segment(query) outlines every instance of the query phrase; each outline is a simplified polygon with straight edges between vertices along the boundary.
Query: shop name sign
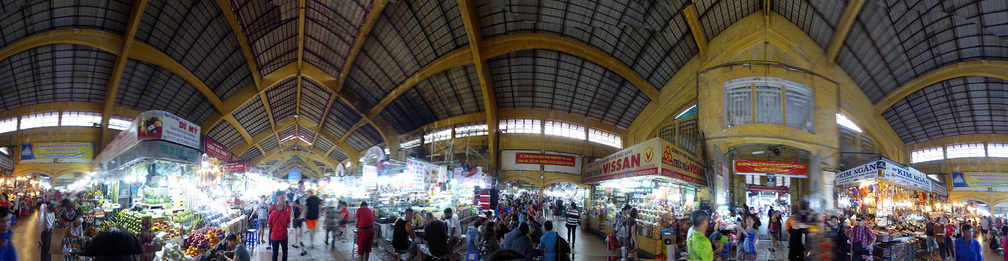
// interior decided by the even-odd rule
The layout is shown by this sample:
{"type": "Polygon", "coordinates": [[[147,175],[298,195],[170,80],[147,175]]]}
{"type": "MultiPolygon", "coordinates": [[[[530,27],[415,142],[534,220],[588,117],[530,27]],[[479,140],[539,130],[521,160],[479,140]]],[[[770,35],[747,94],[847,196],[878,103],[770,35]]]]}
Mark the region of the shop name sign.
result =
{"type": "Polygon", "coordinates": [[[588,183],[622,178],[655,175],[662,175],[701,185],[707,184],[704,174],[704,169],[693,157],[674,145],[658,137],[632,146],[611,155],[602,158],[597,161],[585,166],[583,173],[583,182],[588,183]]]}
{"type": "Polygon", "coordinates": [[[741,175],[756,175],[771,174],[788,177],[804,178],[808,178],[808,164],[791,162],[768,161],[733,159],[733,163],[734,173],[741,175]]]}
{"type": "Polygon", "coordinates": [[[747,191],[765,192],[774,193],[789,193],[789,187],[785,186],[769,186],[763,185],[747,184],[746,187],[747,191]]]}
{"type": "Polygon", "coordinates": [[[177,143],[195,149],[199,149],[201,143],[200,137],[201,127],[173,114],[167,112],[154,110],[141,113],[137,122],[137,136],[139,140],[150,139],[160,139],[177,143]]]}
{"type": "Polygon", "coordinates": [[[574,156],[553,154],[527,153],[516,153],[515,162],[518,164],[537,164],[546,165],[565,166],[572,167],[576,166],[576,157],[574,156]]]}
{"type": "Polygon", "coordinates": [[[923,189],[927,191],[932,191],[931,180],[923,173],[915,169],[901,166],[893,162],[886,160],[879,160],[880,164],[885,163],[885,172],[884,177],[895,181],[916,187],[923,189]]]}
{"type": "Polygon", "coordinates": [[[877,162],[873,161],[855,168],[846,170],[836,174],[835,179],[835,184],[839,185],[861,180],[864,180],[877,177],[879,176],[878,167],[877,162]]]}
{"type": "Polygon", "coordinates": [[[241,161],[237,161],[235,162],[228,162],[225,166],[225,170],[230,173],[231,172],[245,172],[249,170],[249,164],[246,162],[241,161]]]}
{"type": "Polygon", "coordinates": [[[227,148],[212,138],[208,136],[203,136],[203,140],[204,146],[203,145],[204,153],[211,157],[219,159],[223,161],[227,161],[229,153],[227,148]]]}

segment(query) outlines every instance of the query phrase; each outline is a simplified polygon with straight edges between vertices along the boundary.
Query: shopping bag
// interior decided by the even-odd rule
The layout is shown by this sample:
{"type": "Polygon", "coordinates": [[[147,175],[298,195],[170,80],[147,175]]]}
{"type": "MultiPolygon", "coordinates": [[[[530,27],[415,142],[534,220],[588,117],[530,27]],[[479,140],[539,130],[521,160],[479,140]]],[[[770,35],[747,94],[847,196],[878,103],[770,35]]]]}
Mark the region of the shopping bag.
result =
{"type": "Polygon", "coordinates": [[[607,249],[610,250],[615,250],[620,248],[620,244],[617,238],[613,235],[608,235],[606,239],[607,249]]]}

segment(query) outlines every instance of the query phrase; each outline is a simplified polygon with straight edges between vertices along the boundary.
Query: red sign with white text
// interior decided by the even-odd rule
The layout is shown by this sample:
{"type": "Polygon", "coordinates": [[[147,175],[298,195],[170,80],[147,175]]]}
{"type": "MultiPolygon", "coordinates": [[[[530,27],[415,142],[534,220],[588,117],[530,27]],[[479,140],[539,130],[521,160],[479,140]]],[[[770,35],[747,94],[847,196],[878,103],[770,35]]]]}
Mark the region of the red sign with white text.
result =
{"type": "Polygon", "coordinates": [[[228,159],[229,153],[227,148],[212,138],[204,135],[203,138],[204,148],[203,146],[204,153],[210,156],[218,159],[222,161],[227,161],[228,159]]]}
{"type": "Polygon", "coordinates": [[[515,162],[517,164],[537,164],[548,165],[563,166],[574,167],[576,164],[576,157],[574,156],[551,154],[527,153],[516,153],[515,162]]]}
{"type": "Polygon", "coordinates": [[[236,161],[238,162],[228,162],[225,167],[227,172],[245,172],[251,169],[248,163],[246,162],[240,161],[236,161]]]}
{"type": "Polygon", "coordinates": [[[791,162],[767,161],[737,159],[733,161],[734,172],[739,175],[752,174],[772,174],[790,177],[804,178],[808,178],[808,164],[791,162]]]}

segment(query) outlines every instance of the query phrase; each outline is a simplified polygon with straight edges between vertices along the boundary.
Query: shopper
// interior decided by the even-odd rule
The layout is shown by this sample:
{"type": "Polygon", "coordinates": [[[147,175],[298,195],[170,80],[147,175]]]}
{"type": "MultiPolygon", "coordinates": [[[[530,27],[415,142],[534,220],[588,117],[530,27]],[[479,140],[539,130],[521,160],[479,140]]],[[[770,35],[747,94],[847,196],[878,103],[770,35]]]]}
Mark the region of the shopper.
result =
{"type": "Polygon", "coordinates": [[[736,233],[741,236],[739,247],[741,254],[740,260],[756,260],[757,256],[756,248],[757,240],[756,236],[758,235],[759,229],[757,221],[758,219],[755,214],[748,214],[744,219],[740,226],[736,226],[736,233]]]}
{"type": "Polygon", "coordinates": [[[225,241],[229,250],[224,252],[222,256],[225,260],[230,261],[251,261],[251,257],[249,252],[245,245],[238,240],[237,235],[232,233],[226,236],[225,241]]]}
{"type": "Polygon", "coordinates": [[[519,233],[509,248],[518,252],[526,256],[525,260],[530,261],[537,255],[536,251],[530,240],[528,236],[530,231],[529,226],[525,223],[520,223],[517,230],[519,233]]]}
{"type": "MultiPolygon", "coordinates": [[[[1000,232],[1002,237],[1001,239],[1001,243],[1002,251],[1008,251],[1008,227],[1003,227],[1002,225],[1000,232]]],[[[1004,261],[1008,261],[1008,255],[1003,255],[1005,256],[1004,261]]]]}
{"type": "Polygon", "coordinates": [[[947,259],[950,255],[949,250],[951,249],[947,246],[952,244],[951,240],[948,239],[948,235],[946,229],[947,219],[942,216],[939,220],[938,224],[934,225],[933,229],[936,236],[935,240],[938,245],[940,257],[943,260],[947,259]]]}
{"type": "Polygon", "coordinates": [[[478,245],[479,251],[479,255],[482,257],[486,257],[495,251],[499,249],[499,236],[496,232],[496,222],[490,221],[485,223],[482,229],[481,240],[480,244],[478,245]]]}
{"type": "Polygon", "coordinates": [[[512,246],[515,240],[520,236],[521,232],[518,228],[512,230],[505,235],[503,240],[500,246],[501,249],[512,249],[512,246]]]}
{"type": "Polygon", "coordinates": [[[981,236],[985,238],[988,234],[991,228],[990,220],[989,217],[981,217],[980,223],[981,231],[981,236]]]}
{"type": "MultiPolygon", "coordinates": [[[[316,229],[318,221],[320,214],[320,210],[323,200],[315,195],[314,191],[308,189],[307,193],[307,197],[305,201],[306,207],[307,207],[305,215],[306,225],[309,232],[309,236],[310,242],[309,247],[314,248],[315,237],[317,229],[316,229]]],[[[302,255],[303,257],[307,252],[303,250],[302,255]]]]}
{"type": "Polygon", "coordinates": [[[632,208],[628,203],[622,207],[621,212],[616,214],[612,228],[612,233],[617,239],[621,247],[626,246],[629,234],[626,228],[627,219],[630,211],[632,208]]]}
{"type": "Polygon", "coordinates": [[[955,256],[957,261],[983,261],[984,259],[982,255],[982,246],[977,240],[973,238],[974,232],[974,228],[968,224],[964,224],[961,229],[962,237],[955,240],[955,256]]]}
{"type": "Polygon", "coordinates": [[[688,260],[712,261],[713,257],[712,242],[704,235],[710,220],[706,212],[697,210],[693,212],[690,216],[692,227],[690,232],[687,237],[686,247],[687,249],[688,260]]]}
{"type": "MultiPolygon", "coordinates": [[[[98,234],[94,238],[88,245],[84,247],[82,256],[90,257],[94,261],[141,261],[140,256],[143,252],[143,248],[138,238],[132,234],[117,228],[111,228],[98,234]]],[[[14,259],[8,259],[6,251],[0,253],[0,260],[17,260],[15,255],[14,259]]],[[[12,248],[14,246],[7,245],[12,248]]],[[[1,215],[3,210],[0,210],[1,215]]]]}
{"type": "Polygon", "coordinates": [[[637,251],[639,247],[638,238],[638,234],[639,224],[637,220],[638,214],[638,210],[635,208],[631,208],[627,217],[624,228],[627,232],[627,236],[623,249],[622,255],[624,259],[629,260],[637,260],[637,251]]]}
{"type": "Polygon", "coordinates": [[[393,228],[392,245],[398,255],[397,258],[401,258],[401,254],[408,254],[408,257],[404,260],[411,260],[416,257],[417,253],[416,248],[416,241],[412,239],[416,238],[415,229],[413,225],[414,211],[411,207],[405,210],[403,217],[396,220],[393,228]]]}
{"type": "Polygon", "coordinates": [[[281,260],[286,261],[288,260],[288,228],[290,226],[292,215],[292,207],[286,203],[286,194],[281,191],[276,193],[274,204],[270,206],[270,212],[267,222],[270,228],[269,235],[272,254],[272,261],[277,261],[278,252],[282,250],[283,254],[281,260]]]}
{"type": "Polygon", "coordinates": [[[808,234],[807,217],[803,214],[798,215],[793,215],[786,221],[784,229],[788,232],[788,245],[789,249],[788,254],[788,259],[792,261],[805,261],[805,249],[804,237],[808,234]]]}
{"type": "Polygon", "coordinates": [[[4,206],[0,206],[0,234],[0,245],[4,246],[0,250],[0,260],[7,261],[18,261],[17,251],[13,243],[13,231],[10,229],[12,225],[11,222],[13,218],[13,214],[9,208],[4,206]]]}
{"type": "Polygon", "coordinates": [[[548,220],[544,222],[544,227],[546,231],[543,236],[541,236],[539,241],[544,261],[557,261],[557,255],[558,251],[557,246],[558,240],[559,238],[557,233],[553,229],[553,222],[548,220]]]}
{"type": "Polygon", "coordinates": [[[331,248],[329,249],[334,249],[336,240],[337,239],[336,234],[340,212],[337,210],[336,205],[333,201],[326,202],[326,206],[324,214],[325,218],[325,244],[331,248]],[[331,236],[333,244],[329,244],[331,236]]]}
{"type": "MultiPolygon", "coordinates": [[[[305,220],[305,216],[307,209],[307,195],[303,181],[299,181],[297,191],[295,194],[295,198],[292,199],[291,204],[293,207],[293,226],[294,230],[293,235],[293,239],[291,247],[297,248],[301,248],[305,247],[302,241],[302,236],[305,220]]],[[[302,256],[306,255],[306,250],[302,249],[302,256]]]]}
{"type": "Polygon", "coordinates": [[[264,237],[266,229],[269,212],[269,208],[268,197],[265,195],[260,195],[260,202],[255,208],[253,212],[248,218],[257,217],[256,221],[258,226],[258,243],[262,244],[265,243],[266,238],[264,237]]]}
{"type": "Polygon", "coordinates": [[[445,221],[448,225],[449,237],[448,243],[451,250],[454,251],[458,245],[461,238],[461,230],[463,230],[463,227],[461,227],[460,222],[458,216],[453,214],[452,208],[446,208],[443,212],[445,221]]]}
{"type": "Polygon", "coordinates": [[[479,229],[481,228],[484,222],[484,218],[477,218],[472,222],[472,226],[469,226],[466,233],[466,243],[465,243],[467,255],[470,253],[479,253],[479,248],[478,246],[481,241],[479,229]]]}
{"type": "Polygon", "coordinates": [[[936,244],[935,239],[935,228],[934,230],[935,224],[932,218],[926,218],[925,223],[925,234],[927,238],[926,247],[927,245],[926,252],[930,255],[935,249],[934,245],[936,244]]]}
{"type": "Polygon", "coordinates": [[[850,260],[850,247],[847,234],[849,228],[843,223],[839,221],[840,217],[836,216],[831,216],[827,223],[827,237],[832,239],[833,247],[833,254],[834,260],[850,260]]]}
{"type": "Polygon", "coordinates": [[[955,250],[955,241],[957,229],[956,225],[951,224],[951,220],[945,218],[944,228],[945,230],[945,235],[946,239],[945,239],[948,256],[954,259],[957,257],[955,250]]]}
{"type": "Polygon", "coordinates": [[[771,207],[770,213],[771,211],[770,219],[769,217],[768,234],[770,235],[771,245],[769,249],[770,252],[775,252],[778,240],[781,236],[781,213],[778,211],[773,211],[771,207]]]}
{"type": "Polygon", "coordinates": [[[443,257],[449,253],[448,240],[448,233],[446,224],[434,217],[433,213],[427,212],[426,217],[427,223],[424,229],[424,243],[416,245],[420,256],[443,257]]]}
{"type": "Polygon", "coordinates": [[[369,255],[372,250],[374,234],[375,216],[373,210],[369,208],[367,202],[361,202],[360,207],[356,212],[355,217],[358,230],[358,236],[357,240],[358,248],[358,255],[361,261],[369,260],[369,255]]]}
{"type": "Polygon", "coordinates": [[[853,253],[852,260],[856,261],[863,260],[873,260],[872,254],[873,246],[876,240],[876,236],[869,227],[870,222],[869,221],[870,217],[863,215],[857,216],[857,225],[851,229],[850,235],[851,241],[851,246],[853,253]]]}
{"type": "Polygon", "coordinates": [[[567,217],[565,225],[567,229],[567,238],[569,242],[572,247],[576,244],[576,237],[577,233],[576,229],[580,222],[581,216],[576,204],[571,203],[568,211],[567,212],[567,217]]]}
{"type": "Polygon", "coordinates": [[[55,206],[50,202],[40,207],[40,211],[43,225],[39,243],[40,249],[40,259],[43,261],[50,261],[51,257],[50,248],[51,250],[52,233],[55,226],[55,212],[54,214],[55,206]]]}

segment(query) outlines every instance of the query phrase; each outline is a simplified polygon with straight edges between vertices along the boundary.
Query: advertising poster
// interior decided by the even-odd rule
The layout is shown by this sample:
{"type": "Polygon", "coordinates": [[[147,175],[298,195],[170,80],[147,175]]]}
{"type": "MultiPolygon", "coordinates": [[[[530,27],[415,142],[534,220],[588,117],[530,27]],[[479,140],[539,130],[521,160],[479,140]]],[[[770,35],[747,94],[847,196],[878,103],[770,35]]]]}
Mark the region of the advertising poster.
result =
{"type": "Polygon", "coordinates": [[[582,172],[582,156],[578,155],[549,151],[544,152],[531,150],[503,150],[501,156],[501,160],[502,170],[513,170],[536,171],[542,170],[544,171],[580,175],[582,172]]]}
{"type": "Polygon", "coordinates": [[[137,136],[139,140],[150,139],[160,139],[177,143],[187,146],[191,148],[200,149],[200,139],[201,127],[177,116],[163,111],[148,111],[141,114],[138,119],[137,136]]]}
{"type": "Polygon", "coordinates": [[[584,167],[583,182],[588,183],[624,178],[654,175],[661,175],[685,181],[703,186],[707,185],[704,169],[697,159],[676,146],[659,138],[655,138],[632,146],[600,159],[584,167]]]}
{"type": "Polygon", "coordinates": [[[423,178],[423,183],[430,184],[438,183],[440,180],[439,176],[440,172],[440,166],[411,158],[407,158],[407,167],[409,172],[416,176],[423,178]]]}
{"type": "Polygon", "coordinates": [[[14,164],[13,159],[10,157],[6,155],[0,154],[0,168],[9,170],[13,170],[14,164]]]}
{"type": "Polygon", "coordinates": [[[57,161],[63,163],[90,163],[93,157],[94,144],[85,142],[50,142],[48,143],[42,143],[22,144],[21,149],[20,159],[22,163],[52,163],[57,161]]]}
{"type": "Polygon", "coordinates": [[[974,187],[1001,188],[1008,187],[1008,173],[1002,172],[953,172],[952,175],[953,188],[974,187]]]}
{"type": "Polygon", "coordinates": [[[301,174],[300,169],[289,169],[288,180],[288,181],[292,183],[296,183],[301,180],[301,174]]]}

